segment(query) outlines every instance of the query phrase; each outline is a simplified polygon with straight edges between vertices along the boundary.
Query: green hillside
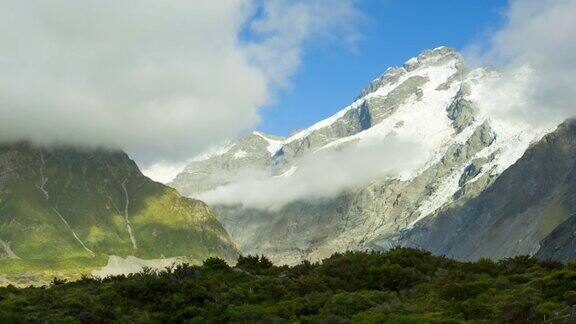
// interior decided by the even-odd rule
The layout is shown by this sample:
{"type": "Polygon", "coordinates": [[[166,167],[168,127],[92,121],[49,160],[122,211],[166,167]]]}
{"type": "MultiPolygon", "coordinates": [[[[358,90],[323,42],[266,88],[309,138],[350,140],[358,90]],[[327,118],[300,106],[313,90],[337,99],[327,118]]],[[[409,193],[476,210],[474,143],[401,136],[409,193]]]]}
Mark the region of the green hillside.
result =
{"type": "Polygon", "coordinates": [[[175,190],[153,181],[142,175],[135,163],[124,153],[104,150],[82,150],[61,148],[48,150],[36,148],[24,143],[0,145],[0,273],[17,273],[23,270],[46,270],[91,268],[96,265],[105,265],[108,255],[128,256],[132,255],[144,259],[152,259],[185,256],[193,260],[202,260],[210,256],[218,256],[233,260],[237,251],[228,235],[207,206],[201,202],[181,197],[175,190]]]}

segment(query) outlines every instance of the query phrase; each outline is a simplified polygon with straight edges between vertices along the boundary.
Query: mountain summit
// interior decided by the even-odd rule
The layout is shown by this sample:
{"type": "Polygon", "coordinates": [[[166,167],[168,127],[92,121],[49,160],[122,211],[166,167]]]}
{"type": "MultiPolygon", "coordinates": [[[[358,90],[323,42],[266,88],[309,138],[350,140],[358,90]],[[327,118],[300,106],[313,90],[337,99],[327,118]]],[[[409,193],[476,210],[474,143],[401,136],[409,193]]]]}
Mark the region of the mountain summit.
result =
{"type": "MultiPolygon", "coordinates": [[[[391,68],[368,85],[354,102],[332,116],[286,138],[253,133],[227,143],[217,150],[196,158],[171,184],[185,195],[204,198],[215,207],[223,224],[245,253],[263,253],[280,263],[295,263],[305,259],[321,259],[335,252],[350,249],[385,249],[402,243],[401,238],[418,224],[447,208],[464,204],[492,186],[505,170],[516,163],[532,143],[539,141],[549,130],[507,122],[493,116],[479,104],[480,86],[484,80],[498,78],[499,72],[482,68],[471,69],[465,66],[460,54],[448,47],[439,47],[422,53],[398,67],[391,68]],[[367,147],[375,147],[380,155],[358,165],[357,169],[375,169],[401,153],[409,143],[417,145],[419,154],[394,165],[396,173],[374,173],[368,178],[354,181],[367,174],[355,170],[349,175],[335,168],[331,178],[353,178],[337,192],[322,196],[309,188],[314,179],[331,167],[327,164],[309,172],[310,161],[322,161],[322,156],[328,152],[335,154],[328,162],[339,161],[339,152],[361,152],[367,147]],[[267,204],[265,198],[285,193],[286,199],[267,204]],[[398,143],[391,149],[380,149],[378,144],[387,142],[398,143]],[[260,176],[258,182],[246,182],[247,174],[260,176]],[[269,184],[258,192],[261,183],[269,184]]],[[[360,153],[355,158],[363,160],[360,153]]]]}

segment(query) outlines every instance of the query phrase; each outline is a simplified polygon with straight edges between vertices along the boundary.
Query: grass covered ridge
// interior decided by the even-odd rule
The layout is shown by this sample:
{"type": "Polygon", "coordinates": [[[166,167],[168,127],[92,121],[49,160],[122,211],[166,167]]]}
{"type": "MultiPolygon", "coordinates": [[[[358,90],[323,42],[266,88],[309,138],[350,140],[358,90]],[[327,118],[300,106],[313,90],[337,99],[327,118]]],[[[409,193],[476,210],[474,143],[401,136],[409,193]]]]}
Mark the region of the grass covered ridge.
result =
{"type": "Polygon", "coordinates": [[[39,275],[55,273],[77,275],[105,265],[109,255],[125,257],[131,255],[144,259],[155,259],[175,257],[184,257],[200,261],[212,256],[234,259],[237,255],[236,247],[211,210],[202,202],[182,197],[176,190],[155,182],[144,176],[133,161],[125,153],[105,150],[87,150],[60,148],[39,149],[25,143],[0,144],[0,276],[24,273],[39,275]]]}

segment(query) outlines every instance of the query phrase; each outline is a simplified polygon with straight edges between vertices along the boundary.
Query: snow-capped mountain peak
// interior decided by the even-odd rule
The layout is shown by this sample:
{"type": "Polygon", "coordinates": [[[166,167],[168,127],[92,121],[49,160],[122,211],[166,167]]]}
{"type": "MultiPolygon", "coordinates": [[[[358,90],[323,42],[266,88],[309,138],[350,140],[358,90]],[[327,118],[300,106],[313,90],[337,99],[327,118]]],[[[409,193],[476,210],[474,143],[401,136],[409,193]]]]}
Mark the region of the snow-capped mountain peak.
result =
{"type": "Polygon", "coordinates": [[[350,248],[385,247],[394,244],[394,237],[449,205],[466,201],[491,185],[502,173],[519,159],[531,143],[539,139],[548,131],[510,124],[492,117],[491,112],[477,103],[478,88],[486,78],[498,77],[488,69],[466,69],[460,54],[447,46],[424,51],[401,66],[391,68],[368,85],[354,101],[331,116],[285,138],[254,132],[233,141],[217,154],[193,163],[171,184],[185,194],[204,199],[221,209],[221,220],[246,253],[264,253],[283,263],[297,262],[302,258],[324,257],[329,253],[350,248]],[[256,232],[271,232],[276,234],[265,238],[256,232]]]}

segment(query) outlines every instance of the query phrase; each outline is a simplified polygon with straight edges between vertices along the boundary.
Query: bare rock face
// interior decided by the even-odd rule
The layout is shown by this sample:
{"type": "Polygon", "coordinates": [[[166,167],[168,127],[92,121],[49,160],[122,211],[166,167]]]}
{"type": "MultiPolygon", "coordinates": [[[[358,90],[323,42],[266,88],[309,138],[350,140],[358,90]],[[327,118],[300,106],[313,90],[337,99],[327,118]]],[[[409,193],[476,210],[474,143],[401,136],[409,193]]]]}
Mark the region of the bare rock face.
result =
{"type": "Polygon", "coordinates": [[[313,159],[323,152],[357,146],[370,142],[384,141],[392,136],[417,142],[427,149],[424,163],[415,168],[396,176],[379,176],[338,194],[324,199],[297,199],[277,208],[269,209],[217,203],[213,205],[222,223],[245,254],[266,254],[276,263],[297,263],[304,259],[321,259],[335,252],[351,249],[385,249],[398,244],[426,247],[425,228],[419,224],[427,224],[444,210],[464,206],[490,188],[501,175],[522,156],[531,143],[537,141],[545,134],[545,130],[511,126],[501,122],[494,123],[475,101],[479,82],[498,73],[484,69],[469,70],[464,66],[461,55],[449,48],[441,47],[426,51],[399,67],[389,69],[366,88],[354,102],[334,115],[286,138],[254,133],[225,144],[215,153],[201,156],[179,175],[171,185],[187,196],[194,197],[235,183],[237,175],[248,170],[259,170],[272,177],[290,178],[298,173],[304,159],[313,159]]]}

